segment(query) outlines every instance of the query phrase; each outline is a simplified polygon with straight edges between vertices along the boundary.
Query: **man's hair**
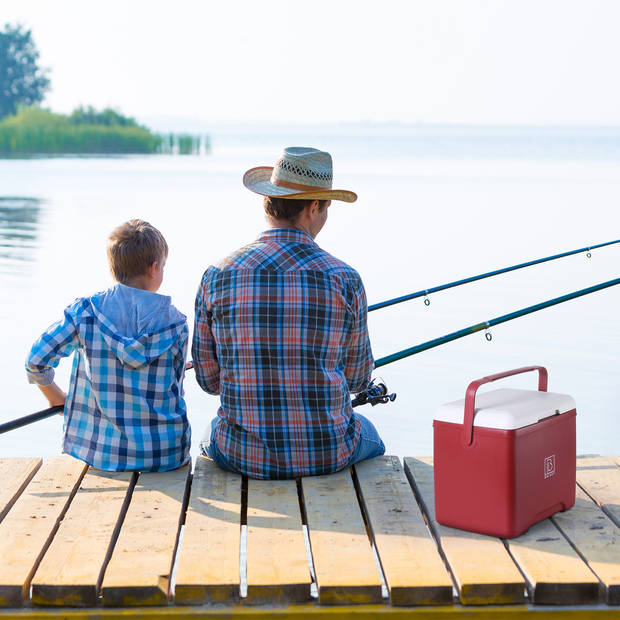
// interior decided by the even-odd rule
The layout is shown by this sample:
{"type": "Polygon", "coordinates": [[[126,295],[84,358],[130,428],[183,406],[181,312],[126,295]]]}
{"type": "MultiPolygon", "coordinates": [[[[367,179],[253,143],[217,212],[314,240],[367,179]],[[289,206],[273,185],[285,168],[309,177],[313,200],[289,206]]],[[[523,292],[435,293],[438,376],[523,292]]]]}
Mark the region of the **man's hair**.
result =
{"type": "MultiPolygon", "coordinates": [[[[297,219],[304,208],[312,202],[312,200],[294,199],[279,197],[272,197],[266,196],[264,199],[264,209],[266,214],[277,219],[285,220],[294,223],[297,219]]],[[[319,210],[323,211],[328,201],[326,200],[319,200],[319,210]]]]}
{"type": "Polygon", "coordinates": [[[161,232],[147,222],[139,219],[132,219],[115,228],[108,237],[107,252],[110,269],[113,276],[119,283],[125,283],[135,277],[146,274],[151,264],[166,259],[168,254],[168,246],[161,232]]]}

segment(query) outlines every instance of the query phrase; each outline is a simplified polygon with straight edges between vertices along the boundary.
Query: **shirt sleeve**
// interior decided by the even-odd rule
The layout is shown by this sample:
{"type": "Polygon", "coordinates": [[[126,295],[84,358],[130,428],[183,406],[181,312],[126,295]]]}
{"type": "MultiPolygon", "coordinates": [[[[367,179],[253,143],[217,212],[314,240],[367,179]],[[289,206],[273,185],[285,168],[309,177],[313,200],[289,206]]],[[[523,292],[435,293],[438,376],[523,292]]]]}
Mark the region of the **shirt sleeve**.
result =
{"type": "Polygon", "coordinates": [[[195,304],[195,317],[192,347],[192,356],[196,378],[201,388],[208,393],[215,395],[220,394],[220,368],[217,356],[217,349],[212,329],[212,315],[209,297],[214,268],[210,267],[205,273],[197,293],[195,304]]]}
{"type": "Polygon", "coordinates": [[[369,383],[374,365],[374,361],[367,326],[367,300],[363,284],[360,278],[353,297],[351,307],[353,314],[352,327],[346,353],[345,376],[350,391],[354,393],[364,390],[369,383]]]}
{"type": "Polygon", "coordinates": [[[76,315],[77,303],[65,309],[63,319],[50,326],[33,345],[26,360],[26,371],[29,383],[45,386],[51,384],[54,378],[54,370],[57,366],[61,358],[69,356],[78,346],[78,335],[76,315]]]}
{"type": "Polygon", "coordinates": [[[189,335],[189,330],[186,321],[179,338],[177,354],[175,356],[173,364],[174,364],[174,372],[178,383],[180,387],[180,395],[184,397],[184,391],[183,382],[185,374],[185,367],[187,355],[189,335]]]}

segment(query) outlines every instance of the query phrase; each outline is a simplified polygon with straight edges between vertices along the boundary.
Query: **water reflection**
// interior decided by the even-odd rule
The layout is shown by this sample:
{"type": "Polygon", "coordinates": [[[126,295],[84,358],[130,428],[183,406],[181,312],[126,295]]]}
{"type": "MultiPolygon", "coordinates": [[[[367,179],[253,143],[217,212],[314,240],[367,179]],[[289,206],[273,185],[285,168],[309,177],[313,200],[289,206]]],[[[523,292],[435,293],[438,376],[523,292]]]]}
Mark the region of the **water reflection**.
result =
{"type": "Polygon", "coordinates": [[[33,260],[33,250],[37,245],[37,240],[39,229],[39,221],[42,203],[41,199],[30,197],[0,196],[0,274],[14,274],[21,273],[25,265],[33,260]]]}

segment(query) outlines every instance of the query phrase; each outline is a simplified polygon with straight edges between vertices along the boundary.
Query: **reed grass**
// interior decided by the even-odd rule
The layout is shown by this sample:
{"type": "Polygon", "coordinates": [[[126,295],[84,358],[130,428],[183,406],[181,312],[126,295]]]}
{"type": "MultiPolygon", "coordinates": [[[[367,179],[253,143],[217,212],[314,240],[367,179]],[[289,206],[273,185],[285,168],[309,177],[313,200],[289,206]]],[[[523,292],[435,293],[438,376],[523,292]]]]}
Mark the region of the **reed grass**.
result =
{"type": "Polygon", "coordinates": [[[185,134],[177,136],[155,134],[145,127],[140,126],[132,119],[121,115],[111,110],[97,112],[91,108],[79,108],[69,116],[58,114],[34,106],[21,109],[17,114],[3,119],[0,123],[0,156],[6,157],[32,155],[85,154],[143,154],[171,152],[173,143],[178,144],[178,154],[198,153],[199,138],[185,134]]]}

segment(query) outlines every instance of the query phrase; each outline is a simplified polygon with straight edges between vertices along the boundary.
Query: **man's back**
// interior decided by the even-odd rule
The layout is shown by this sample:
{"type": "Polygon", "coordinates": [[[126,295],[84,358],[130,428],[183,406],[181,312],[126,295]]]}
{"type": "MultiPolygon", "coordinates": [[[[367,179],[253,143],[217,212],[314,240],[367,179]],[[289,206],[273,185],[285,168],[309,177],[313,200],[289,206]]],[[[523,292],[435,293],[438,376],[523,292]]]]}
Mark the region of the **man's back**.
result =
{"type": "Polygon", "coordinates": [[[309,234],[296,229],[272,229],[262,234],[256,242],[238,251],[205,272],[196,301],[196,329],[194,334],[193,355],[198,381],[207,392],[221,394],[220,422],[213,437],[219,451],[233,468],[256,478],[284,478],[334,472],[347,464],[359,440],[360,426],[351,409],[350,393],[364,388],[371,373],[373,362],[366,326],[366,300],[362,282],[356,271],[319,248],[309,234]]]}

